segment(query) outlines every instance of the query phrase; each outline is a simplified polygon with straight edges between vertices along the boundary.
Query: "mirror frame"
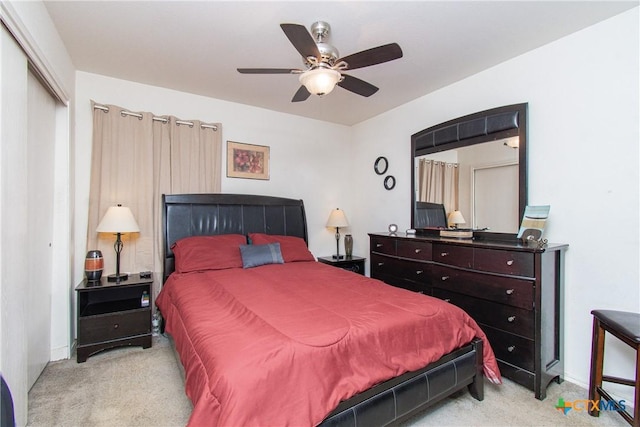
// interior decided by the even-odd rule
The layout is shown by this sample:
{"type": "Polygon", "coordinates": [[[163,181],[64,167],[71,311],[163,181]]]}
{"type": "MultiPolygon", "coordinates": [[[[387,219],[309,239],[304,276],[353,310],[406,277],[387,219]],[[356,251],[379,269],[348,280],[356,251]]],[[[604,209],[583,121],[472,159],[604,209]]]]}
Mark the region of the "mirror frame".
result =
{"type": "MultiPolygon", "coordinates": [[[[416,133],[411,136],[411,227],[426,235],[426,229],[415,228],[416,184],[416,175],[415,158],[420,156],[517,136],[519,140],[519,151],[518,155],[519,177],[518,191],[519,199],[519,223],[522,218],[528,201],[527,172],[527,123],[528,103],[521,103],[491,109],[460,117],[425,129],[416,133]]],[[[507,240],[516,239],[517,229],[515,233],[500,233],[481,231],[474,231],[474,238],[492,240],[507,240]]]]}

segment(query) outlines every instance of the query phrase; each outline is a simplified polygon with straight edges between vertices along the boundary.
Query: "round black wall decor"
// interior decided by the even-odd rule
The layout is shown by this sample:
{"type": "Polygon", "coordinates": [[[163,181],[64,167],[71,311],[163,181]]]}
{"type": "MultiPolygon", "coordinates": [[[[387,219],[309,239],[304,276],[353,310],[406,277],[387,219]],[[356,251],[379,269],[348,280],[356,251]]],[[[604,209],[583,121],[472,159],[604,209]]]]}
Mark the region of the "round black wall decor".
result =
{"type": "Polygon", "coordinates": [[[396,183],[395,177],[391,175],[389,175],[385,177],[384,182],[384,186],[386,190],[391,190],[395,187],[396,183]]]}
{"type": "Polygon", "coordinates": [[[374,169],[377,175],[383,175],[388,169],[388,161],[385,156],[381,156],[376,159],[376,160],[374,164],[374,169]]]}

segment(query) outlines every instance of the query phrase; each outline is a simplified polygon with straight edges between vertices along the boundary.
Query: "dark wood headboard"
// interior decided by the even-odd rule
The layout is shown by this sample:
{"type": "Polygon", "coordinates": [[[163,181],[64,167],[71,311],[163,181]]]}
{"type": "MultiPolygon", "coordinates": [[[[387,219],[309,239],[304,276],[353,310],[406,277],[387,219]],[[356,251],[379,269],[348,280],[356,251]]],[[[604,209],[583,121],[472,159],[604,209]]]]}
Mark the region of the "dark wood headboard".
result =
{"type": "Polygon", "coordinates": [[[261,233],[301,237],[308,243],[306,219],[303,201],[294,199],[256,195],[230,194],[181,194],[177,195],[163,195],[163,234],[164,240],[163,277],[164,281],[175,269],[174,255],[170,247],[178,240],[185,237],[207,235],[261,233]]]}

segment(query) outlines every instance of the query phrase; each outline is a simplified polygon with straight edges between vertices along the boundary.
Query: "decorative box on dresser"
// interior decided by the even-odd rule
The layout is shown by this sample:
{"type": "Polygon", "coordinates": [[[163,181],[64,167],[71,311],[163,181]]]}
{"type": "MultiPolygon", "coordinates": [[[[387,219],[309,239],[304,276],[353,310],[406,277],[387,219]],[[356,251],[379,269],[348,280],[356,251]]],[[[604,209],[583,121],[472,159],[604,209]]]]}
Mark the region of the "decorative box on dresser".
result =
{"type": "Polygon", "coordinates": [[[563,289],[564,253],[568,246],[563,244],[528,245],[515,240],[496,241],[471,239],[445,239],[438,236],[370,233],[371,277],[382,280],[389,284],[443,299],[464,309],[481,327],[488,337],[497,359],[503,376],[531,389],[539,400],[545,399],[548,384],[553,380],[561,383],[563,372],[563,309],[562,305],[563,289]]]}

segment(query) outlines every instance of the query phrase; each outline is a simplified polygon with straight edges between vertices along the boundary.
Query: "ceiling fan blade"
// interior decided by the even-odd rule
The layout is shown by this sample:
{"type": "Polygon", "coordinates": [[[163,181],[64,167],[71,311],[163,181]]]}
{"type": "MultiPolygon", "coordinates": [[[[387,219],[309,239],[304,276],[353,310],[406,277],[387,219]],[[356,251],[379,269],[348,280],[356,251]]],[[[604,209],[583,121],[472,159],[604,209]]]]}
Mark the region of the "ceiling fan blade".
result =
{"type": "Polygon", "coordinates": [[[321,55],[315,42],[312,36],[304,26],[297,24],[290,24],[284,23],[280,25],[285,34],[293,45],[302,56],[304,58],[311,56],[316,57],[320,62],[321,55]]]}
{"type": "Polygon", "coordinates": [[[302,70],[298,69],[291,69],[269,68],[237,68],[237,72],[244,74],[289,74],[302,73],[302,70]]]}
{"type": "Polygon", "coordinates": [[[339,86],[345,89],[365,97],[369,97],[378,91],[380,89],[375,86],[369,83],[355,77],[343,74],[344,79],[338,83],[339,86]]]}
{"type": "Polygon", "coordinates": [[[310,93],[306,88],[306,87],[302,85],[295,94],[291,102],[299,102],[304,101],[309,98],[310,94],[310,93]]]}
{"type": "Polygon", "coordinates": [[[380,46],[352,54],[337,60],[336,62],[345,61],[348,65],[348,70],[366,67],[386,62],[400,58],[403,56],[402,48],[396,43],[392,43],[386,45],[380,46]]]}

